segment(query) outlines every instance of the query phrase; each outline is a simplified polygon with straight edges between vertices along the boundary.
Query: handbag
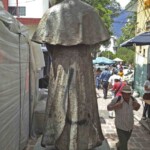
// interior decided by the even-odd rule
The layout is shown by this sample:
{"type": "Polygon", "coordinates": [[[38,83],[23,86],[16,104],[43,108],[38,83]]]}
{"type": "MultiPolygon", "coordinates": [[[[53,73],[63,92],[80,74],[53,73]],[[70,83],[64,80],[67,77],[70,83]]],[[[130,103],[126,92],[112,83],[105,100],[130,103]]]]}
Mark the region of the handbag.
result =
{"type": "Polygon", "coordinates": [[[144,93],[143,95],[143,99],[146,100],[150,100],[150,93],[144,93]]]}

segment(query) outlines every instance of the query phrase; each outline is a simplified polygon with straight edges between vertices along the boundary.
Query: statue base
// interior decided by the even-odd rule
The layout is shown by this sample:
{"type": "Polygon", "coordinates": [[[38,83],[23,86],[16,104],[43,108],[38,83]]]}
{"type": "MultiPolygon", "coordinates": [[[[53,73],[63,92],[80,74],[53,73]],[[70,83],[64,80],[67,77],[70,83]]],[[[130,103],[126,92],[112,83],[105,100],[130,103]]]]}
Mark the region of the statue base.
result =
{"type": "MultiPolygon", "coordinates": [[[[56,150],[54,146],[42,147],[41,146],[41,137],[40,137],[37,142],[34,148],[34,150],[56,150]]],[[[105,139],[102,144],[102,145],[91,150],[110,150],[109,144],[108,143],[106,139],[105,139]]]]}

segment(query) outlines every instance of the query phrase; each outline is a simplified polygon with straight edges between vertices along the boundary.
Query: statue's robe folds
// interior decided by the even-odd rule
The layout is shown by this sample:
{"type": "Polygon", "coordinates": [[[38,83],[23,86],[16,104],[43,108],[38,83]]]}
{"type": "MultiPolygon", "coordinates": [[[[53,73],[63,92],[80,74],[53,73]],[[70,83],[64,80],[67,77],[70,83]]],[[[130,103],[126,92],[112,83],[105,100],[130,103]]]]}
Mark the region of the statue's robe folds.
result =
{"type": "Polygon", "coordinates": [[[102,22],[97,15],[92,7],[80,1],[76,0],[65,0],[65,1],[56,5],[52,7],[46,12],[41,20],[37,29],[33,36],[32,40],[38,43],[45,43],[49,51],[52,60],[50,72],[49,91],[46,109],[45,129],[43,134],[42,143],[43,146],[49,146],[53,145],[59,150],[86,150],[94,148],[100,145],[104,138],[101,129],[100,121],[98,112],[98,108],[96,95],[94,81],[91,53],[90,49],[94,47],[96,44],[109,38],[109,35],[102,22]]]}

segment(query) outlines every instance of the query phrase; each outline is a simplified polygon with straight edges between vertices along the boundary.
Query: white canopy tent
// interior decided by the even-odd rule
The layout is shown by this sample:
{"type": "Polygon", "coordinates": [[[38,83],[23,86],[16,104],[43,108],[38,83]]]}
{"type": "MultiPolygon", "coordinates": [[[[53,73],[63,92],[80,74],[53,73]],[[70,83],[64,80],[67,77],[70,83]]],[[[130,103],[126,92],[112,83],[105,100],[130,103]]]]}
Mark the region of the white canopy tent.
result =
{"type": "Polygon", "coordinates": [[[115,58],[114,60],[113,58],[113,61],[118,62],[123,62],[123,60],[119,58],[115,58]]]}

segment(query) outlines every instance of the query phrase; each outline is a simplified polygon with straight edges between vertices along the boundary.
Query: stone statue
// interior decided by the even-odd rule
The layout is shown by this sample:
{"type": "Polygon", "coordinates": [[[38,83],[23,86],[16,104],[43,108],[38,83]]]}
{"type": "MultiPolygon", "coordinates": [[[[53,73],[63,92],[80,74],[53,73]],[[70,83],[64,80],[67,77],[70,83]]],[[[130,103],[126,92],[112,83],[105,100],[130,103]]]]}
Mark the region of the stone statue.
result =
{"type": "Polygon", "coordinates": [[[103,23],[99,17],[91,6],[78,0],[64,0],[64,1],[55,5],[48,9],[42,18],[32,38],[32,40],[38,43],[45,43],[50,55],[52,60],[49,78],[49,91],[46,109],[45,128],[41,142],[42,146],[53,146],[59,150],[89,150],[99,146],[102,142],[104,138],[101,129],[96,95],[94,81],[91,53],[91,49],[95,47],[99,43],[108,39],[109,37],[108,33],[103,23]]]}

